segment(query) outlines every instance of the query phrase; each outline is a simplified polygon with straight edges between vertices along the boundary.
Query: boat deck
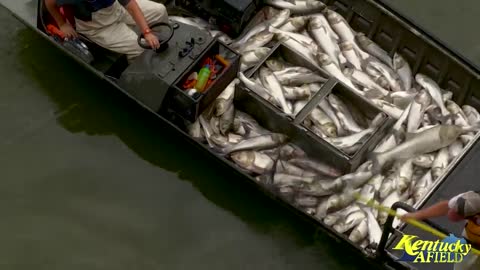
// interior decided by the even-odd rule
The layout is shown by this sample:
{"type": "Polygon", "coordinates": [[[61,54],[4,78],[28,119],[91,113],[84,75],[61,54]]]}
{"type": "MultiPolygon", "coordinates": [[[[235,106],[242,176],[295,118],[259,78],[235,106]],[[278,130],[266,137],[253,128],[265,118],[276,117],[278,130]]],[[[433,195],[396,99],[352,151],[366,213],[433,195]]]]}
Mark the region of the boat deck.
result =
{"type": "MultiPolygon", "coordinates": [[[[479,182],[478,177],[480,174],[480,151],[480,144],[477,143],[467,154],[446,180],[442,183],[426,202],[422,208],[424,208],[443,200],[447,200],[458,194],[466,191],[479,189],[479,182]]],[[[431,220],[436,224],[457,236],[460,237],[464,226],[464,222],[455,223],[451,222],[445,217],[440,217],[431,220]]],[[[406,226],[401,232],[405,234],[416,235],[423,240],[436,240],[437,238],[429,233],[412,226],[406,226]]],[[[419,270],[436,269],[434,270],[452,269],[452,264],[414,264],[419,270]]],[[[398,236],[388,247],[389,251],[399,257],[401,257],[402,252],[394,251],[392,249],[400,238],[398,236]]]]}

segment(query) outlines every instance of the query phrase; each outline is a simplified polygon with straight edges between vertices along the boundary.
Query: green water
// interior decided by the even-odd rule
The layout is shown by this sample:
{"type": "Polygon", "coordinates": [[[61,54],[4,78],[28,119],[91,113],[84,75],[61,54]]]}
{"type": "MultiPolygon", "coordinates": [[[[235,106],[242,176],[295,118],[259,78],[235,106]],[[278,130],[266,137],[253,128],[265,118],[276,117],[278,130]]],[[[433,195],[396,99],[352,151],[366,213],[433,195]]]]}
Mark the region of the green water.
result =
{"type": "MultiPolygon", "coordinates": [[[[198,151],[194,150],[166,126],[70,60],[65,58],[52,46],[16,20],[1,7],[0,12],[0,74],[2,81],[0,96],[0,214],[0,269],[80,269],[84,270],[161,269],[371,269],[362,258],[324,234],[316,234],[313,228],[279,206],[198,151]]],[[[466,26],[467,14],[474,15],[470,8],[455,9],[461,19],[444,23],[445,28],[439,29],[438,24],[445,12],[452,9],[445,1],[422,1],[422,8],[413,8],[417,16],[423,17],[424,24],[432,27],[450,43],[465,44],[461,48],[473,59],[479,59],[477,46],[467,34],[456,32],[454,22],[466,26]],[[430,10],[425,3],[440,3],[430,10]]],[[[420,5],[413,1],[402,1],[403,9],[420,5]]]]}

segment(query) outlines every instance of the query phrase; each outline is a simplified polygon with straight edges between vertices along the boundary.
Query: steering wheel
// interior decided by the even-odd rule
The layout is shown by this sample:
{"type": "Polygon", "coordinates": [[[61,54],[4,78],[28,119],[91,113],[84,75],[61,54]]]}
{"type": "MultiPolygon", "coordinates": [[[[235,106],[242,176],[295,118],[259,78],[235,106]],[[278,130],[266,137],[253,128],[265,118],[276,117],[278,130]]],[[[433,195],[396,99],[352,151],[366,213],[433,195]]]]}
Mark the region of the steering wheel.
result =
{"type": "MultiPolygon", "coordinates": [[[[173,26],[168,23],[160,22],[161,23],[156,23],[150,26],[152,30],[152,34],[153,34],[158,38],[160,43],[160,47],[156,50],[154,51],[158,52],[162,51],[168,47],[168,43],[173,36],[174,32],[174,30],[173,26]],[[155,31],[154,28],[158,27],[162,27],[162,26],[167,28],[170,30],[169,31],[168,35],[164,35],[162,31],[161,37],[160,35],[160,31],[155,31]],[[162,39],[166,36],[167,36],[167,38],[163,40],[162,39]]],[[[145,49],[152,49],[149,45],[144,42],[144,35],[143,33],[138,37],[137,41],[139,46],[145,49]]]]}

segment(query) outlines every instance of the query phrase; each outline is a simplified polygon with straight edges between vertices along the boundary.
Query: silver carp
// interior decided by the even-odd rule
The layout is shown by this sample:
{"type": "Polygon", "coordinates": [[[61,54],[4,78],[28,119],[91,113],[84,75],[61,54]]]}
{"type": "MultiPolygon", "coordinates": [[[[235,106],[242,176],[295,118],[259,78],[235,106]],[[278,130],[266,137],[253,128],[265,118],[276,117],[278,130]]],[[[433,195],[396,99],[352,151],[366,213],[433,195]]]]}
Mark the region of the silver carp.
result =
{"type": "Polygon", "coordinates": [[[418,181],[413,192],[413,197],[416,203],[420,201],[428,191],[432,184],[433,184],[433,180],[431,171],[427,171],[424,176],[420,179],[418,181]]]}
{"type": "Polygon", "coordinates": [[[267,55],[270,50],[270,48],[265,47],[261,47],[253,50],[244,52],[242,55],[240,60],[241,64],[240,71],[244,71],[253,66],[256,64],[267,55]]]}
{"type": "Polygon", "coordinates": [[[299,17],[295,17],[288,19],[288,20],[285,24],[279,27],[280,30],[291,32],[298,32],[305,28],[308,19],[304,16],[297,16],[299,17]]]}
{"type": "Polygon", "coordinates": [[[393,59],[393,67],[394,69],[398,74],[403,84],[403,89],[407,90],[411,89],[413,80],[412,71],[410,66],[408,63],[399,53],[395,52],[393,59]]]}
{"type": "Polygon", "coordinates": [[[464,105],[463,104],[462,109],[464,112],[470,125],[474,125],[480,121],[480,113],[473,107],[469,105],[464,105]]]}
{"type": "Polygon", "coordinates": [[[418,73],[415,77],[416,82],[420,85],[425,89],[426,89],[434,101],[440,109],[443,116],[445,116],[449,115],[449,111],[446,108],[442,97],[442,93],[440,88],[436,82],[430,78],[425,75],[418,73]]]}
{"type": "Polygon", "coordinates": [[[316,42],[319,46],[330,58],[337,67],[340,67],[339,56],[341,52],[339,47],[337,43],[334,39],[329,33],[326,27],[320,17],[312,17],[308,27],[309,31],[316,42]]]}
{"type": "Polygon", "coordinates": [[[301,188],[300,192],[303,194],[310,196],[314,196],[321,197],[331,195],[341,191],[344,186],[344,182],[337,180],[317,180],[305,187],[301,188]]]}
{"type": "Polygon", "coordinates": [[[319,104],[318,107],[331,119],[335,126],[337,131],[337,135],[339,136],[343,136],[346,135],[346,131],[344,129],[334,110],[330,104],[326,99],[322,99],[319,104]]]}
{"type": "Polygon", "coordinates": [[[356,84],[360,85],[363,87],[371,89],[378,91],[381,96],[387,96],[390,92],[379,85],[367,74],[360,70],[351,68],[344,68],[343,72],[350,80],[356,84]]]}
{"type": "Polygon", "coordinates": [[[308,99],[311,95],[311,91],[309,86],[308,85],[304,85],[299,87],[298,86],[292,87],[287,86],[283,86],[284,94],[285,98],[291,100],[308,99]]]}
{"type": "Polygon", "coordinates": [[[365,213],[361,210],[359,211],[353,212],[349,214],[342,219],[341,218],[339,222],[333,226],[333,229],[340,233],[344,233],[350,230],[362,222],[366,218],[365,213]]]}
{"type": "Polygon", "coordinates": [[[317,25],[323,25],[327,30],[330,36],[331,37],[336,41],[334,42],[338,42],[340,38],[339,37],[336,32],[332,29],[328,20],[323,13],[318,13],[310,16],[310,21],[315,21],[317,25]]]}
{"type": "Polygon", "coordinates": [[[291,64],[279,59],[269,58],[271,59],[266,60],[265,63],[268,68],[274,72],[276,72],[284,70],[293,66],[291,64]]]}
{"type": "Polygon", "coordinates": [[[390,93],[389,97],[392,99],[393,104],[402,109],[405,109],[414,99],[417,94],[416,92],[404,91],[400,91],[398,92],[394,92],[390,93]]]}
{"type": "Polygon", "coordinates": [[[216,99],[215,102],[215,116],[220,116],[224,114],[227,110],[233,103],[233,99],[236,85],[239,83],[239,79],[235,78],[216,99]]]}
{"type": "Polygon", "coordinates": [[[273,183],[278,186],[294,186],[299,187],[305,184],[312,184],[316,178],[312,177],[305,177],[280,173],[276,173],[273,178],[273,183]]]}
{"type": "Polygon", "coordinates": [[[332,10],[327,10],[326,13],[327,18],[332,28],[337,34],[342,42],[347,42],[347,41],[351,43],[355,50],[363,60],[370,58],[370,55],[361,49],[358,45],[355,40],[355,33],[346,20],[341,15],[337,13],[332,10]]]}
{"type": "Polygon", "coordinates": [[[207,141],[208,145],[212,148],[214,147],[214,144],[212,143],[210,138],[214,135],[214,133],[211,128],[211,127],[208,122],[205,118],[203,114],[198,117],[198,118],[204,133],[206,141],[207,141]]]}
{"type": "Polygon", "coordinates": [[[355,133],[361,132],[363,130],[355,121],[353,117],[344,102],[337,97],[333,94],[329,94],[327,98],[331,106],[336,110],[338,118],[339,119],[342,126],[345,130],[355,133]]]}
{"type": "Polygon", "coordinates": [[[392,59],[388,54],[388,53],[375,43],[363,33],[361,32],[360,32],[355,35],[356,40],[360,46],[363,50],[377,58],[389,66],[393,68],[393,64],[392,59]]]}
{"type": "Polygon", "coordinates": [[[273,39],[274,35],[273,33],[268,32],[264,31],[266,32],[261,32],[257,34],[257,35],[253,37],[247,42],[239,47],[238,50],[241,54],[248,51],[253,50],[257,48],[265,46],[268,43],[273,39]]]}
{"type": "Polygon", "coordinates": [[[440,149],[437,154],[433,162],[431,171],[433,179],[436,179],[440,177],[445,171],[449,163],[449,148],[447,147],[443,147],[445,148],[440,149]]]}
{"type": "Polygon", "coordinates": [[[333,177],[337,177],[341,175],[342,174],[340,171],[333,167],[329,165],[320,162],[305,158],[295,158],[288,161],[291,162],[291,163],[303,169],[313,171],[326,176],[333,177]]]}
{"type": "MultiPolygon", "coordinates": [[[[311,50],[311,49],[305,46],[301,43],[285,35],[281,34],[277,34],[278,38],[278,41],[283,42],[283,46],[284,45],[291,50],[297,54],[305,58],[310,64],[319,69],[320,69],[320,67],[317,62],[315,56],[315,55],[311,50]]],[[[325,79],[323,82],[327,81],[325,79]]]]}
{"type": "Polygon", "coordinates": [[[343,149],[351,147],[357,144],[363,144],[364,141],[373,133],[375,129],[373,128],[369,128],[360,132],[347,136],[344,137],[328,138],[326,140],[333,145],[340,149],[343,149]]]}
{"type": "Polygon", "coordinates": [[[353,44],[349,41],[344,41],[346,42],[342,42],[339,44],[339,48],[349,63],[353,65],[355,69],[360,70],[362,70],[362,60],[354,48],[353,44]]]}
{"type": "Polygon", "coordinates": [[[296,101],[293,106],[293,115],[297,115],[305,106],[308,102],[304,100],[298,100],[300,101],[296,101]]]}
{"type": "Polygon", "coordinates": [[[315,217],[319,219],[322,219],[326,217],[326,215],[339,210],[343,208],[352,203],[355,199],[354,195],[361,191],[358,189],[356,190],[347,190],[345,192],[338,194],[334,194],[330,196],[325,200],[318,205],[315,217]]]}
{"type": "Polygon", "coordinates": [[[308,12],[313,12],[311,13],[319,12],[326,8],[326,5],[320,1],[307,0],[305,1],[295,1],[295,3],[292,3],[288,1],[282,0],[266,0],[263,2],[267,5],[269,5],[279,9],[286,9],[290,10],[292,14],[296,14],[308,12]]]}
{"type": "Polygon", "coordinates": [[[430,169],[432,166],[435,159],[435,156],[432,154],[425,154],[417,156],[413,160],[413,164],[416,166],[423,168],[430,169]]]}
{"type": "Polygon", "coordinates": [[[404,111],[397,106],[391,103],[381,99],[371,99],[372,103],[373,103],[377,106],[384,112],[392,117],[396,119],[400,119],[404,111]]]}
{"type": "Polygon", "coordinates": [[[330,119],[326,113],[317,106],[312,111],[309,117],[313,123],[315,125],[320,128],[323,132],[325,134],[330,137],[336,137],[337,135],[337,130],[335,125],[331,119],[330,119]]]}
{"type": "Polygon", "coordinates": [[[233,103],[221,117],[220,116],[219,123],[219,130],[222,135],[226,135],[233,125],[235,114],[235,110],[233,105],[233,103]]]}
{"type": "Polygon", "coordinates": [[[412,133],[416,131],[419,127],[423,119],[424,118],[422,118],[427,109],[427,108],[431,103],[431,97],[429,93],[424,90],[421,90],[415,97],[411,106],[407,124],[407,131],[408,133],[412,133]]]}
{"type": "Polygon", "coordinates": [[[295,204],[301,207],[313,208],[317,206],[318,204],[318,198],[311,196],[299,196],[295,198],[295,204]]]}
{"type": "Polygon", "coordinates": [[[380,72],[385,78],[388,82],[391,90],[396,92],[399,91],[404,91],[403,87],[400,80],[399,75],[391,68],[385,64],[379,61],[374,60],[370,60],[367,65],[370,66],[380,72]]]}
{"type": "Polygon", "coordinates": [[[357,244],[361,242],[365,239],[366,239],[369,233],[368,222],[368,220],[363,219],[352,231],[349,236],[348,239],[354,243],[358,243],[357,244]]]}
{"type": "Polygon", "coordinates": [[[391,150],[381,153],[374,153],[371,159],[373,162],[373,172],[379,172],[388,161],[395,160],[408,159],[420,155],[436,151],[449,145],[455,141],[465,130],[460,127],[453,125],[438,125],[438,126],[431,128],[413,136],[413,137],[391,150]]]}
{"type": "Polygon", "coordinates": [[[282,86],[277,78],[270,69],[269,69],[265,67],[261,67],[260,70],[260,78],[264,86],[271,91],[271,95],[277,100],[278,104],[280,104],[282,109],[286,114],[291,115],[292,113],[291,109],[287,106],[286,100],[284,95],[284,91],[282,86]]]}
{"type": "Polygon", "coordinates": [[[282,10],[275,16],[269,20],[264,21],[261,23],[256,25],[242,36],[240,39],[235,40],[233,44],[232,45],[233,48],[237,48],[243,45],[248,42],[251,38],[260,33],[266,30],[269,26],[278,27],[286,23],[290,16],[290,11],[288,10],[282,10]]]}
{"type": "Polygon", "coordinates": [[[368,229],[369,242],[377,244],[380,243],[381,237],[383,233],[383,232],[380,226],[377,221],[373,212],[370,208],[364,206],[363,210],[365,213],[367,217],[368,229]]]}
{"type": "Polygon", "coordinates": [[[350,79],[346,77],[339,67],[334,64],[328,55],[320,52],[317,53],[317,58],[320,65],[320,66],[332,76],[336,78],[343,83],[347,85],[359,95],[363,96],[364,95],[363,91],[362,91],[355,86],[350,79]]]}
{"type": "Polygon", "coordinates": [[[374,150],[373,152],[378,153],[384,152],[389,150],[392,149],[397,146],[396,140],[394,135],[392,134],[384,138],[384,140],[380,142],[374,150]]]}
{"type": "Polygon", "coordinates": [[[307,72],[304,72],[304,70],[297,70],[297,71],[290,69],[292,71],[288,72],[283,72],[281,71],[277,72],[277,77],[279,81],[282,85],[291,86],[301,86],[305,84],[315,83],[319,82],[323,83],[327,81],[325,78],[311,71],[307,72]]]}
{"type": "Polygon", "coordinates": [[[277,101],[272,95],[268,89],[267,89],[262,85],[252,80],[247,78],[243,73],[244,72],[239,72],[238,75],[239,80],[243,83],[246,87],[254,92],[264,99],[270,102],[275,105],[281,105],[277,103],[277,101]]]}
{"type": "Polygon", "coordinates": [[[234,152],[240,151],[253,150],[260,150],[272,148],[284,143],[289,139],[286,135],[277,133],[271,133],[273,134],[264,135],[255,137],[248,139],[230,147],[224,149],[223,153],[228,154],[234,152]]]}
{"type": "Polygon", "coordinates": [[[371,76],[374,81],[382,87],[386,89],[390,89],[390,85],[387,79],[383,76],[381,72],[380,72],[376,69],[370,65],[366,64],[365,66],[365,70],[364,70],[367,74],[371,76]]]}
{"type": "Polygon", "coordinates": [[[414,171],[413,170],[413,159],[409,159],[404,162],[398,167],[398,178],[397,187],[400,192],[405,192],[408,188],[409,187],[412,180],[414,171]]]}
{"type": "Polygon", "coordinates": [[[313,54],[317,52],[319,48],[318,47],[317,43],[309,36],[304,35],[302,34],[284,31],[277,29],[273,27],[269,27],[268,31],[275,34],[285,36],[295,40],[296,41],[300,43],[311,51],[313,54]]]}
{"type": "Polygon", "coordinates": [[[455,142],[450,145],[448,150],[449,154],[449,160],[452,161],[458,156],[462,153],[464,147],[463,146],[463,141],[462,143],[461,139],[457,139],[455,142]]]}
{"type": "Polygon", "coordinates": [[[281,173],[298,176],[303,177],[315,177],[317,174],[313,172],[305,170],[287,161],[282,160],[278,160],[277,163],[275,172],[277,173],[281,173]]]}
{"type": "Polygon", "coordinates": [[[259,152],[253,151],[241,151],[239,152],[232,153],[231,157],[234,162],[242,168],[257,174],[264,174],[272,170],[274,165],[274,161],[267,155],[259,152]]]}
{"type": "Polygon", "coordinates": [[[348,206],[343,209],[337,211],[327,215],[323,220],[324,223],[328,226],[333,226],[338,221],[343,218],[354,212],[360,211],[362,209],[357,205],[359,204],[353,204],[349,206],[348,206]]]}

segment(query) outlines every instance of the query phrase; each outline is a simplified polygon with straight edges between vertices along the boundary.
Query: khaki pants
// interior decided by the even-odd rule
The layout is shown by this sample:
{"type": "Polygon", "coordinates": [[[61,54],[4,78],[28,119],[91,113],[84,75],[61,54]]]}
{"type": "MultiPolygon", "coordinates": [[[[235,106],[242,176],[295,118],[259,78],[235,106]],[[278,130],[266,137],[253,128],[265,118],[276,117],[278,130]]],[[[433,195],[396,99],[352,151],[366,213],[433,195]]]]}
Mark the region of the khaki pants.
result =
{"type": "MultiPolygon", "coordinates": [[[[136,26],[135,22],[126,9],[116,1],[112,6],[97,11],[92,14],[92,20],[87,22],[76,19],[76,29],[79,33],[84,35],[92,41],[105,48],[118,53],[125,54],[130,61],[141,54],[145,50],[137,44],[138,35],[134,32],[130,26],[136,26]]],[[[146,21],[150,24],[168,21],[168,16],[164,5],[147,0],[136,0],[145,17],[146,21]]]]}

